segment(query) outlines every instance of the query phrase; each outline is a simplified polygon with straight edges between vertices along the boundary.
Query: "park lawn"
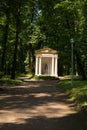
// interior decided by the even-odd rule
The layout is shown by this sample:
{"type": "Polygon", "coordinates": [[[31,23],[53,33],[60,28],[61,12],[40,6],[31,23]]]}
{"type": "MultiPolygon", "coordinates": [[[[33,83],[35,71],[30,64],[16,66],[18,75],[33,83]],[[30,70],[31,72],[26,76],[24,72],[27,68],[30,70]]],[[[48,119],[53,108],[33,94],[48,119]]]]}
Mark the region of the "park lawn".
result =
{"type": "Polygon", "coordinates": [[[87,108],[87,81],[79,80],[74,80],[74,84],[72,88],[71,85],[71,80],[61,80],[58,86],[58,89],[63,92],[67,92],[65,93],[68,94],[70,98],[74,101],[75,101],[76,105],[77,106],[79,107],[77,108],[83,108],[83,107],[87,108]]]}
{"type": "Polygon", "coordinates": [[[0,79],[0,83],[5,84],[11,84],[16,85],[21,83],[23,81],[19,79],[11,79],[8,77],[3,77],[0,79]]]}

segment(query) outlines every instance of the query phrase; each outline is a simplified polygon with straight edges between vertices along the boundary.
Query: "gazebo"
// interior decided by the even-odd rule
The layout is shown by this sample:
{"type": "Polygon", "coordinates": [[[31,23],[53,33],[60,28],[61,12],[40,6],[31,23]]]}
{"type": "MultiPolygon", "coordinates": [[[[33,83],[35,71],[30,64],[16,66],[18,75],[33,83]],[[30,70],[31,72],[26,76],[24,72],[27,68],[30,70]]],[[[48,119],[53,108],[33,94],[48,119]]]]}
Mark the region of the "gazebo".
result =
{"type": "Polygon", "coordinates": [[[54,76],[58,76],[58,72],[57,74],[58,70],[57,71],[58,62],[57,64],[58,58],[58,56],[57,51],[50,48],[45,48],[37,50],[35,52],[36,59],[35,74],[36,75],[40,76],[41,75],[54,76]]]}

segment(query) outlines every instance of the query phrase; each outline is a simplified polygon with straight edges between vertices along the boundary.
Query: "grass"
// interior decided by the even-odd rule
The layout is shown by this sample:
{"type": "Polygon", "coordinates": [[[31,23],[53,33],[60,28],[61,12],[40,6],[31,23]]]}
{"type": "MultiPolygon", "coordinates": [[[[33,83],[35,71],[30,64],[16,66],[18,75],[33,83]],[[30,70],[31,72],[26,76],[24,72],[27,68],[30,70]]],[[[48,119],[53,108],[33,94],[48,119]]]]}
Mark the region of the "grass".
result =
{"type": "Polygon", "coordinates": [[[2,76],[1,78],[0,76],[0,82],[1,84],[5,84],[10,85],[10,84],[15,85],[19,84],[24,81],[21,80],[21,78],[18,77],[28,77],[31,79],[36,79],[41,80],[39,79],[48,80],[56,80],[57,79],[58,81],[58,78],[53,76],[37,76],[29,73],[27,74],[18,74],[17,77],[19,78],[14,79],[14,80],[9,78],[11,77],[7,75],[2,76]]]}
{"type": "Polygon", "coordinates": [[[58,77],[50,76],[36,76],[36,75],[32,78],[37,79],[49,80],[58,80],[58,77]]]}
{"type": "Polygon", "coordinates": [[[39,79],[46,80],[58,80],[58,77],[52,76],[48,76],[44,75],[38,76],[31,73],[28,73],[24,74],[18,74],[18,77],[29,77],[30,79],[34,79],[41,80],[39,79]]]}
{"type": "Polygon", "coordinates": [[[15,80],[8,78],[10,77],[3,77],[0,79],[0,83],[5,84],[9,84],[16,85],[22,82],[22,80],[18,79],[13,79],[15,80]]]}
{"type": "Polygon", "coordinates": [[[77,106],[79,106],[79,108],[86,107],[87,107],[87,81],[79,80],[74,80],[74,85],[75,86],[71,87],[71,80],[61,80],[58,86],[58,89],[63,92],[67,92],[65,93],[69,95],[71,99],[75,101],[77,106]]]}

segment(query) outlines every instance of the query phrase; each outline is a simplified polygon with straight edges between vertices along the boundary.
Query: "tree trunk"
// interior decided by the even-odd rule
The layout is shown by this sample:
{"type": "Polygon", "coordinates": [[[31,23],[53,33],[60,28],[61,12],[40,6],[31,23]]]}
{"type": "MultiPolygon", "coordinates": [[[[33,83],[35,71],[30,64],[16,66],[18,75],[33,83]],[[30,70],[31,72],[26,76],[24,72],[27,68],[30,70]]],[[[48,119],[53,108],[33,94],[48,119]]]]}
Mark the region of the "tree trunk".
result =
{"type": "Polygon", "coordinates": [[[17,57],[17,52],[18,48],[17,50],[18,47],[19,37],[20,23],[20,5],[17,11],[19,12],[17,12],[16,21],[16,33],[15,46],[13,58],[12,69],[11,75],[11,79],[15,79],[15,74],[16,76],[15,72],[16,74],[16,65],[17,59],[16,61],[17,57]]]}
{"type": "Polygon", "coordinates": [[[31,54],[30,48],[28,51],[28,55],[29,63],[28,62],[29,66],[29,71],[31,74],[31,57],[32,59],[31,54]]]}
{"type": "Polygon", "coordinates": [[[13,58],[12,68],[11,79],[15,79],[16,66],[16,62],[17,54],[18,40],[18,36],[19,34],[17,29],[16,33],[16,37],[15,46],[13,58]]]}
{"type": "Polygon", "coordinates": [[[1,64],[1,71],[4,71],[5,67],[5,63],[6,51],[6,45],[8,37],[8,33],[9,25],[9,14],[10,13],[6,14],[6,23],[5,28],[4,37],[2,45],[2,51],[1,64]]]}
{"type": "Polygon", "coordinates": [[[59,60],[58,58],[58,75],[61,76],[63,75],[63,65],[61,57],[59,60]]]}
{"type": "Polygon", "coordinates": [[[34,73],[34,63],[35,59],[34,54],[34,50],[32,44],[30,42],[28,49],[29,62],[29,72],[34,73]]]}
{"type": "Polygon", "coordinates": [[[25,73],[25,62],[24,64],[25,57],[24,46],[22,45],[22,41],[21,39],[19,43],[20,45],[20,49],[19,62],[18,71],[22,73],[25,73]]]}
{"type": "Polygon", "coordinates": [[[81,59],[77,51],[78,50],[75,51],[76,57],[77,65],[79,72],[81,75],[83,80],[86,80],[87,78],[86,79],[86,74],[83,66],[82,63],[81,59]]]}
{"type": "Polygon", "coordinates": [[[32,46],[32,72],[34,75],[35,71],[35,56],[34,53],[35,55],[34,49],[32,46]]]}

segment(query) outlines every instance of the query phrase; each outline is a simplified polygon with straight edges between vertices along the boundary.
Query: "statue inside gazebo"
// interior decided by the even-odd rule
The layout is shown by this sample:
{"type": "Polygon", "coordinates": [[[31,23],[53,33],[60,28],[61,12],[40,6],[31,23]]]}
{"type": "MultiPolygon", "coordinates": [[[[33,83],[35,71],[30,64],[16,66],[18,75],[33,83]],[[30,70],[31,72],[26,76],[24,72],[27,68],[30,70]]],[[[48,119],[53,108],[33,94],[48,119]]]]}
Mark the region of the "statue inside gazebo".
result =
{"type": "Polygon", "coordinates": [[[36,59],[35,74],[35,75],[42,76],[40,75],[51,76],[56,76],[57,78],[58,74],[58,61],[57,63],[58,59],[58,56],[57,51],[50,48],[46,48],[45,46],[45,48],[37,50],[36,51],[35,53],[36,59]]]}

